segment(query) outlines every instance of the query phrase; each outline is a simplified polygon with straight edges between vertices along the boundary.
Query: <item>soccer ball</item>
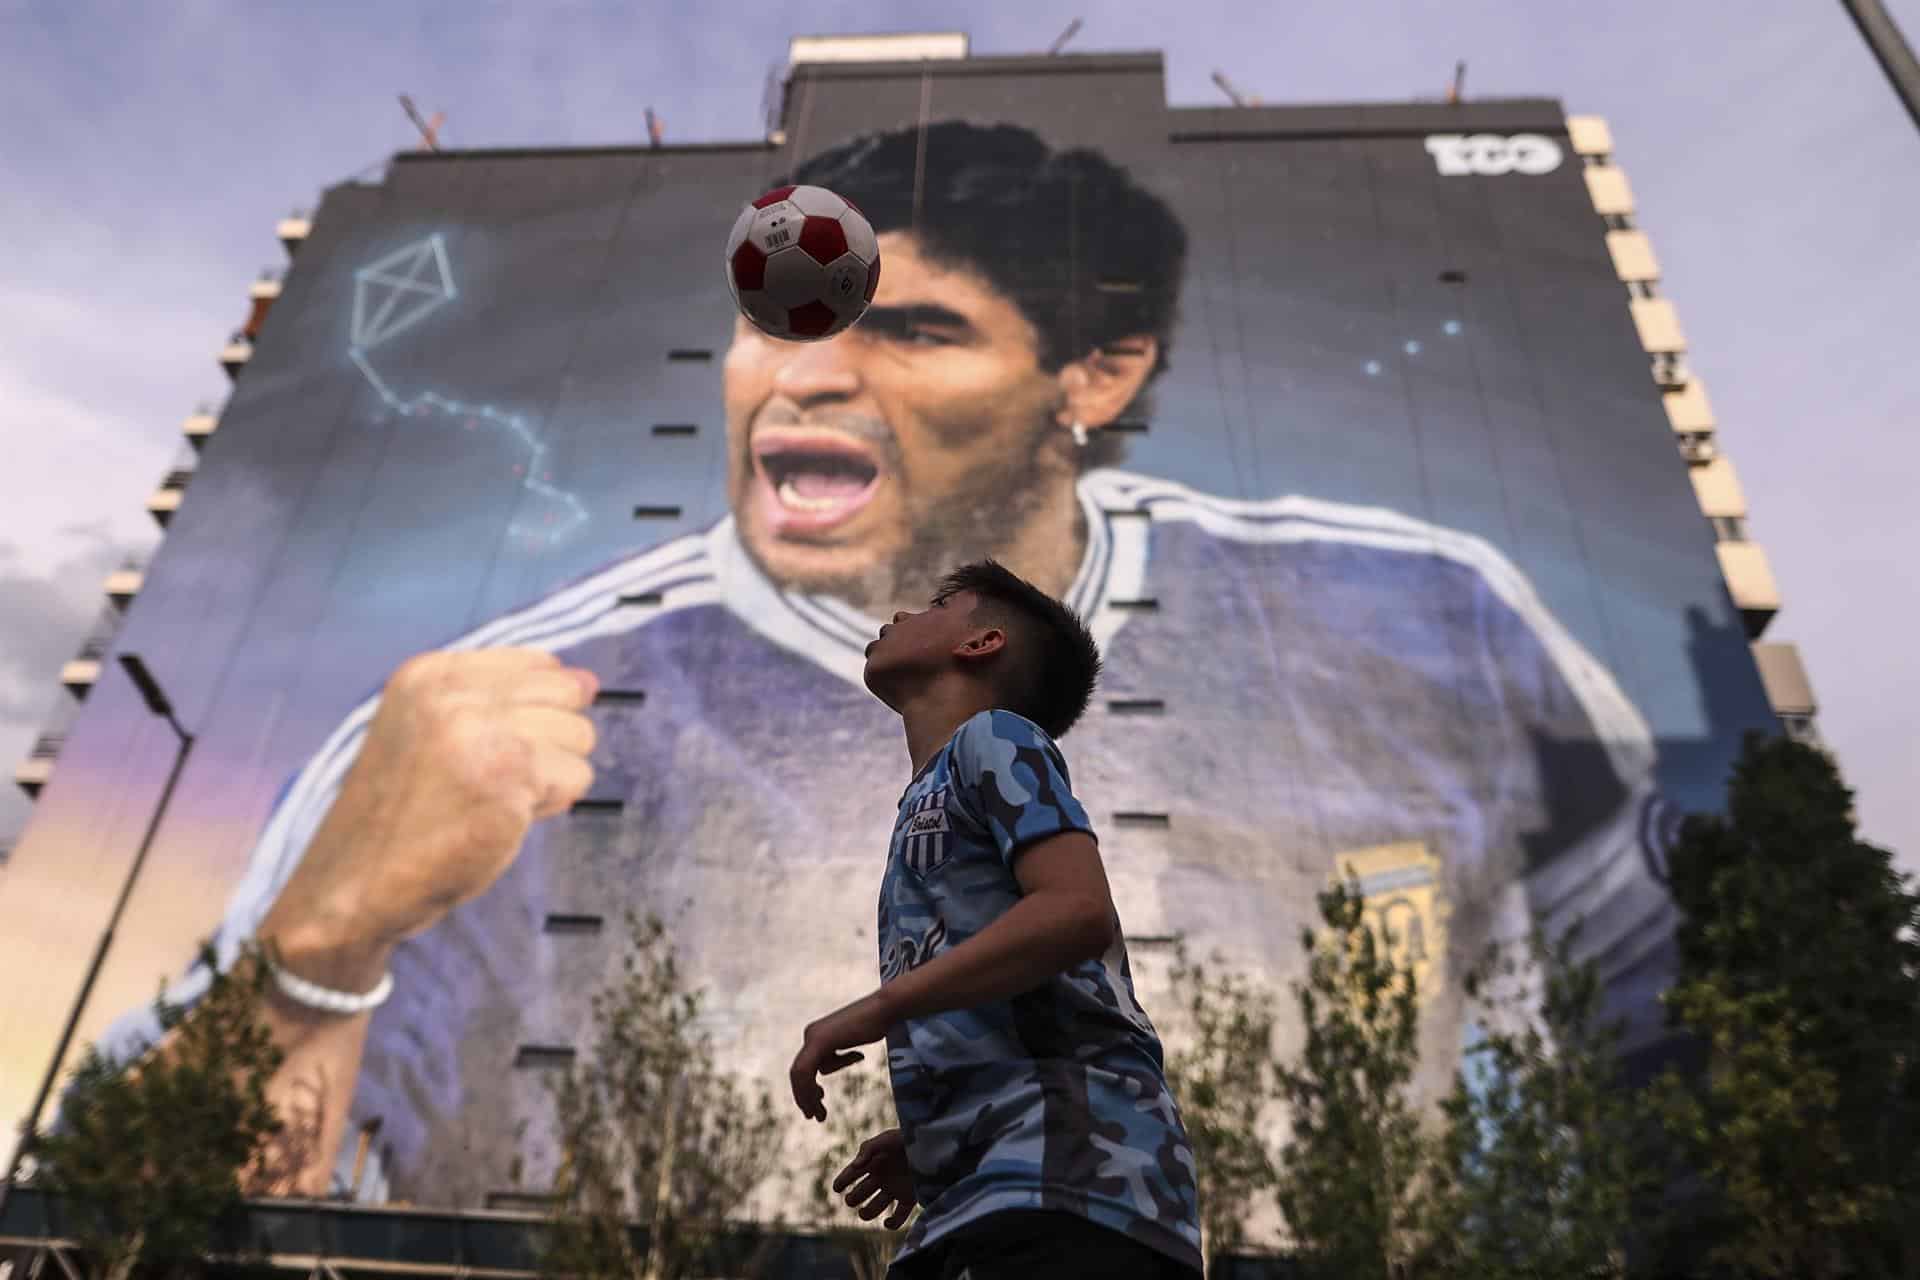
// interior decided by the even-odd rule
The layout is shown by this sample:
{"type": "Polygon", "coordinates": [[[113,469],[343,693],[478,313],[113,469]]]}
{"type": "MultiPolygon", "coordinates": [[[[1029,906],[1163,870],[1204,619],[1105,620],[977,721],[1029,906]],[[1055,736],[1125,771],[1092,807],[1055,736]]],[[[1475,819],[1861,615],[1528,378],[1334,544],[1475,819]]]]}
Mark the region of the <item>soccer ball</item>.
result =
{"type": "Polygon", "coordinates": [[[725,262],[729,288],[741,313],[760,330],[779,340],[816,341],[832,337],[857,321],[872,301],[881,270],[876,234],[865,216],[849,201],[824,187],[800,185],[773,188],[743,208],[728,237],[725,262]]]}

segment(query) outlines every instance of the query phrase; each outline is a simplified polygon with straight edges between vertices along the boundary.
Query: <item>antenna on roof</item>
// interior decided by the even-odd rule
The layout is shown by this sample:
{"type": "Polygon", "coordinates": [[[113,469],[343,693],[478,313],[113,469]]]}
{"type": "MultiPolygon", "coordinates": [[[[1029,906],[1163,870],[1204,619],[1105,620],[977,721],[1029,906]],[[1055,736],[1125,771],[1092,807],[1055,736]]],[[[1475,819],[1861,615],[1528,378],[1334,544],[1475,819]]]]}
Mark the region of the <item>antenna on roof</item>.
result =
{"type": "Polygon", "coordinates": [[[1069,24],[1047,51],[1048,56],[1058,55],[1071,38],[1078,32],[1082,24],[1082,20],[1077,16],[1069,24]]]}
{"type": "Polygon", "coordinates": [[[645,109],[645,118],[651,147],[657,148],[661,145],[664,132],[664,124],[650,106],[645,109]]]}
{"type": "Polygon", "coordinates": [[[1244,107],[1262,105],[1259,96],[1243,95],[1221,71],[1215,70],[1212,74],[1213,81],[1229,98],[1235,106],[1244,107]]]}
{"type": "Polygon", "coordinates": [[[432,151],[439,151],[437,136],[439,128],[444,124],[445,112],[436,112],[430,120],[423,119],[409,95],[402,93],[399,97],[399,101],[409,120],[420,133],[425,149],[432,151]]]}
{"type": "Polygon", "coordinates": [[[1464,82],[1466,71],[1466,63],[1463,59],[1456,62],[1454,76],[1447,93],[1446,100],[1449,105],[1459,104],[1462,100],[1464,89],[1464,82]]]}

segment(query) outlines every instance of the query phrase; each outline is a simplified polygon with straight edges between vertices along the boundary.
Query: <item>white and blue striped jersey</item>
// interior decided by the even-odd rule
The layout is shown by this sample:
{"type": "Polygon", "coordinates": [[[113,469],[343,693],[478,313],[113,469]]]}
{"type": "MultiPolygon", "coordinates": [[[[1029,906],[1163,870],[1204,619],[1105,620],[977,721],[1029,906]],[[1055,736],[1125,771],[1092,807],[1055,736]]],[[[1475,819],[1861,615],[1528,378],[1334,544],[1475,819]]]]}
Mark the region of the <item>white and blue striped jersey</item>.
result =
{"type": "MultiPolygon", "coordinates": [[[[1301,498],[1234,502],[1148,476],[1101,469],[1077,482],[1087,545],[1065,601],[1087,618],[1106,660],[1102,697],[1072,733],[1076,791],[1099,825],[1110,885],[1131,936],[1182,934],[1281,987],[1300,970],[1299,929],[1315,922],[1316,894],[1355,851],[1414,849],[1448,915],[1446,950],[1464,957],[1537,911],[1551,928],[1585,916],[1582,947],[1614,990],[1639,992],[1671,925],[1671,907],[1640,838],[1654,806],[1649,728],[1606,671],[1546,609],[1520,570],[1486,541],[1390,511],[1301,498]]],[[[554,1158],[545,1081],[513,1066],[519,1045],[584,1042],[592,992],[621,972],[614,939],[547,931],[550,915],[656,910],[673,925],[687,974],[707,987],[715,1042],[743,1073],[777,1087],[807,1019],[872,985],[874,859],[893,823],[875,789],[902,770],[899,720],[863,688],[864,648],[880,624],[836,599],[783,588],[759,571],[729,519],[578,578],[446,646],[538,646],[599,674],[603,689],[644,690],[645,701],[597,707],[596,798],[618,803],[541,823],[497,885],[395,954],[395,994],[374,1016],[348,1131],[378,1116],[381,1140],[359,1196],[436,1203],[546,1177],[554,1158]]],[[[279,795],[215,938],[219,963],[230,964],[289,878],[359,751],[379,690],[351,709],[279,795]]],[[[1436,983],[1424,1003],[1423,1088],[1444,1091],[1457,1058],[1463,1010],[1456,983],[1436,983]]],[[[143,1008],[117,1022],[105,1047],[129,1048],[154,1030],[143,1008]]],[[[178,1002],[198,997],[207,975],[189,970],[167,993],[178,1002]]],[[[1143,1001],[1153,1005],[1153,978],[1135,947],[1143,1001]]]]}

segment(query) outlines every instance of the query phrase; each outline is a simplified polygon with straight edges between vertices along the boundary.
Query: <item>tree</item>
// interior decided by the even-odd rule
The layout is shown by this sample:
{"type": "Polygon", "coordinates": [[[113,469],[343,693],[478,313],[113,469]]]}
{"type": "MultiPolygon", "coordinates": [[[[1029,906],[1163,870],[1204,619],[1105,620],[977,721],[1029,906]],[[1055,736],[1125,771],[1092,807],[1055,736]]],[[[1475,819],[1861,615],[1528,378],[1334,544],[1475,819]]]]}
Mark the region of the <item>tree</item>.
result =
{"type": "Polygon", "coordinates": [[[907,1228],[889,1232],[882,1224],[864,1222],[832,1189],[833,1181],[852,1159],[865,1139],[898,1126],[884,1052],[835,1076],[834,1091],[827,1124],[830,1145],[813,1160],[807,1190],[812,1216],[842,1245],[856,1280],[882,1280],[892,1259],[905,1238],[907,1228]]]}
{"type": "Polygon", "coordinates": [[[1241,975],[1220,971],[1222,960],[1216,954],[1213,971],[1191,959],[1183,938],[1178,941],[1171,977],[1176,1001],[1190,1021],[1183,1047],[1168,1054],[1165,1070],[1195,1155],[1201,1222],[1203,1264],[1210,1273],[1215,1258],[1245,1243],[1245,1225],[1255,1203],[1278,1186],[1278,1173],[1264,1134],[1265,1111],[1276,1089],[1271,1038],[1275,1019],[1271,998],[1241,975]]]}
{"type": "Polygon", "coordinates": [[[716,1064],[709,1036],[698,1030],[702,994],[687,990],[661,921],[627,914],[631,943],[621,976],[592,999],[595,1040],[586,1059],[557,1079],[553,1091],[561,1153],[553,1191],[555,1206],[542,1267],[550,1273],[576,1277],[665,1280],[688,1275],[716,1244],[747,1195],[779,1164],[779,1129],[771,1097],[763,1088],[752,1098],[716,1064]]]}
{"type": "Polygon", "coordinates": [[[1825,753],[1789,739],[1751,734],[1732,773],[1726,814],[1689,817],[1670,856],[1672,891],[1684,918],[1677,935],[1681,971],[1666,999],[1670,1023],[1690,1036],[1705,1061],[1700,1071],[1664,1075],[1655,1099],[1685,1180],[1698,1188],[1686,1225],[1713,1263],[1761,1276],[1912,1276],[1920,1270],[1920,1050],[1920,901],[1885,851],[1856,838],[1850,793],[1825,753]]]}
{"type": "Polygon", "coordinates": [[[1349,873],[1347,881],[1318,896],[1326,937],[1304,929],[1300,940],[1309,957],[1308,976],[1293,985],[1306,1035],[1298,1060],[1277,1065],[1278,1093],[1288,1110],[1292,1136],[1281,1152],[1276,1198],[1300,1252],[1331,1276],[1367,1280],[1404,1274],[1418,1240],[1416,1185],[1429,1146],[1407,1091],[1418,1059],[1415,979],[1365,923],[1358,881],[1349,873]]]}
{"type": "Polygon", "coordinates": [[[284,1056],[257,1015],[270,974],[252,950],[229,973],[218,972],[211,946],[202,944],[201,962],[214,977],[192,1014],[157,995],[154,1007],[163,1033],[157,1044],[141,1044],[126,1061],[111,1059],[91,1044],[72,1077],[54,1127],[34,1136],[35,1178],[72,1216],[67,1229],[81,1242],[102,1278],[125,1280],[138,1265],[175,1266],[202,1258],[215,1243],[221,1224],[241,1206],[247,1190],[273,1187],[287,1170],[304,1164],[292,1146],[305,1127],[287,1128],[268,1099],[268,1087],[284,1056]]]}
{"type": "Polygon", "coordinates": [[[1482,1034],[1443,1105],[1444,1129],[1434,1153],[1423,1216],[1428,1225],[1418,1274],[1438,1280],[1522,1280],[1542,1276],[1616,1277],[1625,1271],[1625,1245],[1644,1180],[1637,1157],[1637,1101],[1619,1077],[1619,1025],[1597,1023],[1600,984],[1595,967],[1573,961],[1574,930],[1552,944],[1536,929],[1524,948],[1494,945],[1464,982],[1469,999],[1480,1006],[1482,1034]]]}

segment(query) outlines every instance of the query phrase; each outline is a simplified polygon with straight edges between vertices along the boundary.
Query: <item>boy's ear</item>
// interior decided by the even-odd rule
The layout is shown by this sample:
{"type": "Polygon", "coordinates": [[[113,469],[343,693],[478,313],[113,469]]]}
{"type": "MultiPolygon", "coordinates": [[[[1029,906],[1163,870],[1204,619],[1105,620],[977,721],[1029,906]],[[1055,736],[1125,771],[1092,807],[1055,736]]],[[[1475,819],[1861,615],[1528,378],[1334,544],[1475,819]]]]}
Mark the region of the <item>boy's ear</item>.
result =
{"type": "Polygon", "coordinates": [[[955,656],[965,659],[974,659],[988,657],[1004,648],[1006,639],[1004,631],[997,627],[988,627],[972,633],[955,648],[955,656]]]}

